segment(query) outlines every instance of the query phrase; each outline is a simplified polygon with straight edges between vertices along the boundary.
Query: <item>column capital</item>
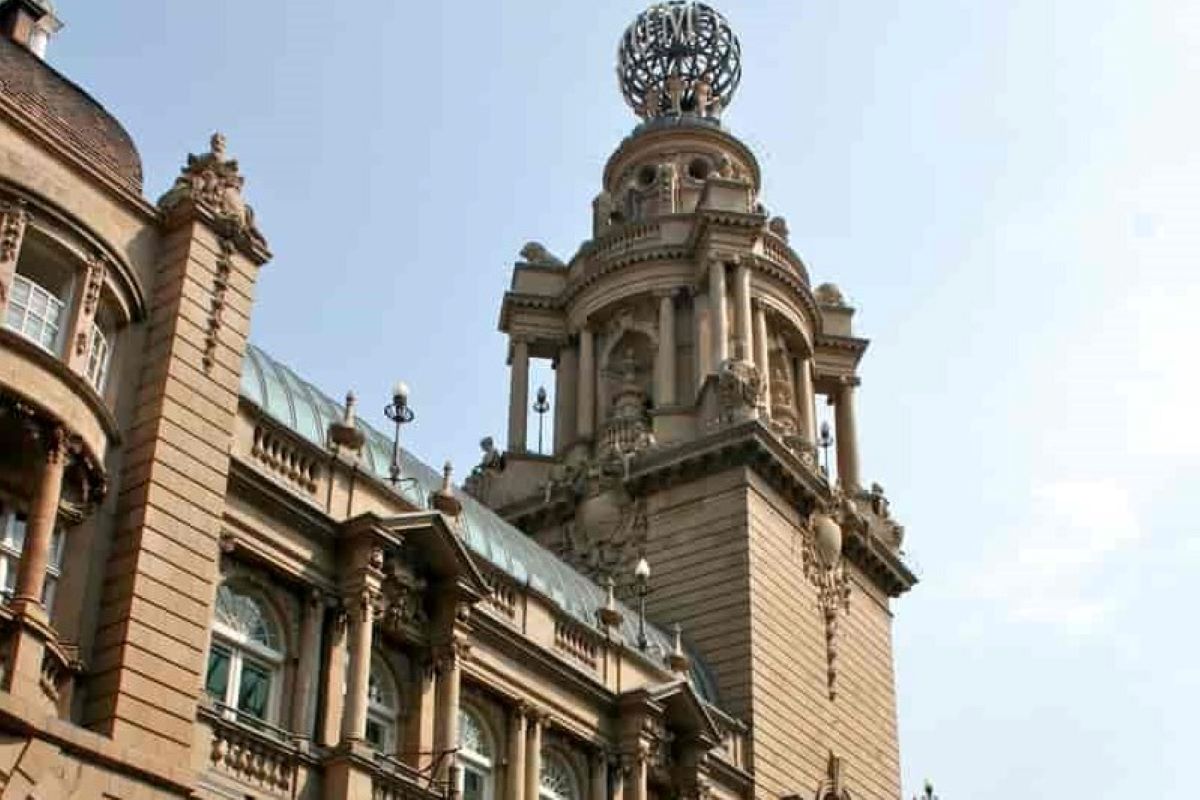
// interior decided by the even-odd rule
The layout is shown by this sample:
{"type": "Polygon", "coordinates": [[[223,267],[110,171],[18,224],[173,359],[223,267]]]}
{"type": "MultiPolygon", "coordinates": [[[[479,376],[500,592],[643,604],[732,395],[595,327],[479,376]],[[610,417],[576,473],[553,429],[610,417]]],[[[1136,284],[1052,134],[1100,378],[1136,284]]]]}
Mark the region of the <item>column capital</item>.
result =
{"type": "Polygon", "coordinates": [[[838,386],[842,388],[855,388],[861,385],[861,378],[857,375],[840,375],[835,379],[838,386]]]}

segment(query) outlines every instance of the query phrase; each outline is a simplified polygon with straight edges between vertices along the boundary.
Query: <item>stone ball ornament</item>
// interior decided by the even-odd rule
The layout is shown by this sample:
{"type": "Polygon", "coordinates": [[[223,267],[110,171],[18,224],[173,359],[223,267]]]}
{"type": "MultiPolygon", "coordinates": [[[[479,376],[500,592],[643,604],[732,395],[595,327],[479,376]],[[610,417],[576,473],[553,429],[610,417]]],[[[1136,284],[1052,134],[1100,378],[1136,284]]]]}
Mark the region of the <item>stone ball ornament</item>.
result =
{"type": "Polygon", "coordinates": [[[812,525],[817,553],[825,568],[830,569],[836,565],[841,554],[842,548],[842,529],[833,518],[825,514],[818,514],[813,516],[812,525]]]}
{"type": "Polygon", "coordinates": [[[623,96],[638,115],[646,119],[687,114],[717,119],[731,101],[741,79],[741,49],[739,41],[724,16],[707,4],[685,0],[671,0],[652,5],[636,17],[620,38],[617,57],[617,74],[623,96]]]}

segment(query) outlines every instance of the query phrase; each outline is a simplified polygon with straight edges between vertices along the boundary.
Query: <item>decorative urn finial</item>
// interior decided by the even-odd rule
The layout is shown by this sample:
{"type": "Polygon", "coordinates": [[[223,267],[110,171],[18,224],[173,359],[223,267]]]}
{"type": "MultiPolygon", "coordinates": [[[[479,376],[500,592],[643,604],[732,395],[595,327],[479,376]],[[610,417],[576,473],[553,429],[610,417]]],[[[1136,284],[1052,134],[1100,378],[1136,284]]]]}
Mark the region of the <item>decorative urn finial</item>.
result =
{"type": "Polygon", "coordinates": [[[637,114],[647,120],[662,116],[710,118],[718,119],[733,97],[741,78],[741,50],[739,41],[726,19],[717,11],[706,4],[689,0],[671,0],[653,4],[639,15],[623,33],[618,47],[617,74],[623,96],[637,114]]]}

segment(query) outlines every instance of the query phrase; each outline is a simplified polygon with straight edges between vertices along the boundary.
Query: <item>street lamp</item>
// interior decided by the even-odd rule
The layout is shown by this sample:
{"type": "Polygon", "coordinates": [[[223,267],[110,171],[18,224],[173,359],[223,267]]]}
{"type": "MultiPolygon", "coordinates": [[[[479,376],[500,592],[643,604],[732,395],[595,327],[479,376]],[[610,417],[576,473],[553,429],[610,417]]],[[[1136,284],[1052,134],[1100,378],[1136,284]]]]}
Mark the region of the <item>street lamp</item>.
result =
{"type": "Polygon", "coordinates": [[[534,411],[538,414],[538,455],[543,454],[543,433],[544,415],[549,409],[549,405],[547,396],[547,392],[544,386],[540,386],[537,391],[535,402],[532,407],[534,411]]]}
{"type": "Polygon", "coordinates": [[[634,571],[636,593],[638,597],[638,633],[637,644],[639,649],[644,652],[647,648],[645,603],[649,588],[649,581],[651,573],[650,565],[643,555],[636,564],[634,571]]]}
{"type": "Polygon", "coordinates": [[[392,403],[385,407],[384,412],[388,419],[392,421],[395,427],[393,445],[392,458],[389,471],[391,483],[395,486],[400,480],[400,449],[399,445],[401,426],[414,420],[415,415],[408,403],[408,387],[404,382],[398,381],[393,388],[392,403]]]}
{"type": "Polygon", "coordinates": [[[828,421],[822,421],[817,444],[822,450],[824,463],[822,468],[827,478],[829,475],[829,450],[834,441],[833,436],[828,421]]]}

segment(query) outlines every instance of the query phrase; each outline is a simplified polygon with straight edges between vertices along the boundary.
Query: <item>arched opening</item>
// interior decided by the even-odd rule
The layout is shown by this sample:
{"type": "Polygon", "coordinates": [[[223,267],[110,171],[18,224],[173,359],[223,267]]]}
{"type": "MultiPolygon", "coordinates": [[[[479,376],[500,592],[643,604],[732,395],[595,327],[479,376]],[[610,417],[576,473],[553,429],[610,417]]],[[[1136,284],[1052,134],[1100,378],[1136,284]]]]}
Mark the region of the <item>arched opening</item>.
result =
{"type": "Polygon", "coordinates": [[[579,782],[574,771],[561,753],[553,749],[544,749],[541,755],[541,771],[539,779],[539,800],[580,800],[581,794],[579,782]]]}
{"type": "Polygon", "coordinates": [[[278,711],[284,650],[278,624],[261,598],[242,587],[225,582],[218,588],[214,613],[212,635],[205,682],[206,691],[223,710],[233,717],[244,717],[272,723],[278,718],[278,711]]]}
{"type": "Polygon", "coordinates": [[[492,800],[494,785],[494,753],[493,740],[479,714],[472,708],[464,707],[459,709],[459,743],[458,758],[461,769],[461,778],[462,784],[460,794],[463,800],[492,800]]]}
{"type": "Polygon", "coordinates": [[[368,682],[368,712],[365,735],[367,742],[378,751],[391,754],[396,749],[399,711],[399,697],[396,680],[390,668],[383,657],[378,652],[372,655],[368,682]]]}

